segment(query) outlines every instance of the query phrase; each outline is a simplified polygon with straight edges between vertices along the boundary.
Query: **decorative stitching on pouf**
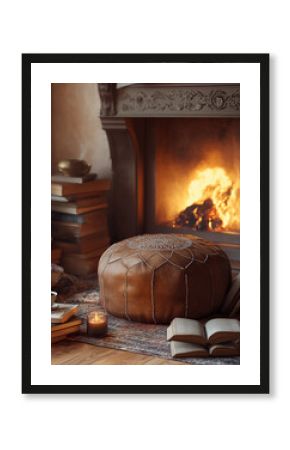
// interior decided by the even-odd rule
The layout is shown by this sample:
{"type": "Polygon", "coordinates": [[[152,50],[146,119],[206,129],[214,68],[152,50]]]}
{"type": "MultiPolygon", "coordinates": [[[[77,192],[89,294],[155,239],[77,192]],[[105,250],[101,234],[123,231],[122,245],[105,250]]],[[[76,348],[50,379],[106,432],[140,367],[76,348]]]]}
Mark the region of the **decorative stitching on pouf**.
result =
{"type": "Polygon", "coordinates": [[[135,239],[131,239],[127,241],[128,247],[132,249],[149,250],[169,250],[184,249],[189,247],[192,245],[192,241],[183,237],[179,237],[175,235],[170,235],[158,234],[152,235],[146,234],[141,236],[137,236],[135,239]]]}

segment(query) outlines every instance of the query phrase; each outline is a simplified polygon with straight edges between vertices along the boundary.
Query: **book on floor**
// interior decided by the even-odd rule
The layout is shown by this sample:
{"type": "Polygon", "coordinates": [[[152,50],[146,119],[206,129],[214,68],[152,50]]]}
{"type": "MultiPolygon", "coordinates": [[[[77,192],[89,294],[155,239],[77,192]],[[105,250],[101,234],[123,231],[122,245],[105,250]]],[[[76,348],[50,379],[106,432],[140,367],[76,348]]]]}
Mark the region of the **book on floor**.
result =
{"type": "Polygon", "coordinates": [[[223,318],[209,319],[204,325],[198,320],[183,318],[174,318],[167,330],[167,340],[171,342],[171,340],[196,344],[199,345],[213,345],[238,340],[240,337],[240,324],[237,319],[223,318]]]}
{"type": "Polygon", "coordinates": [[[95,209],[89,212],[78,214],[73,214],[60,212],[56,212],[52,211],[52,221],[56,221],[72,223],[77,223],[81,224],[88,223],[93,223],[100,226],[105,226],[108,222],[108,211],[106,207],[101,209],[95,209]]]}
{"type": "Polygon", "coordinates": [[[170,344],[172,357],[195,357],[224,356],[239,356],[240,352],[239,345],[235,345],[234,343],[228,343],[218,344],[207,347],[193,343],[176,341],[171,341],[170,344]]]}
{"type": "Polygon", "coordinates": [[[170,341],[171,353],[173,357],[197,357],[220,356],[238,356],[240,353],[240,324],[237,319],[223,318],[210,319],[204,324],[197,320],[184,318],[174,318],[167,330],[167,340],[170,341]]]}
{"type": "Polygon", "coordinates": [[[51,333],[51,337],[54,338],[62,336],[67,336],[71,334],[78,333],[80,332],[80,325],[76,325],[68,328],[55,331],[52,331],[51,333]]]}
{"type": "Polygon", "coordinates": [[[108,195],[108,191],[103,191],[97,192],[94,191],[90,192],[80,192],[64,196],[60,195],[56,195],[52,194],[51,196],[51,200],[55,202],[62,203],[75,202],[79,204],[79,202],[85,201],[86,202],[93,198],[99,198],[104,200],[106,199],[107,200],[108,195]]]}
{"type": "Polygon", "coordinates": [[[61,183],[51,182],[51,194],[53,195],[62,196],[67,197],[65,196],[81,193],[101,192],[110,190],[111,181],[107,179],[101,179],[99,180],[95,180],[86,182],[82,184],[72,183],[61,183]]]}
{"type": "Polygon", "coordinates": [[[91,235],[97,235],[102,236],[103,234],[107,235],[108,231],[107,230],[107,225],[105,221],[101,226],[95,223],[82,223],[84,224],[66,222],[54,221],[52,223],[52,235],[55,240],[64,240],[73,242],[78,239],[91,235]]]}
{"type": "Polygon", "coordinates": [[[66,203],[58,203],[52,200],[51,207],[52,212],[57,213],[62,213],[77,216],[75,215],[83,214],[91,212],[96,212],[99,210],[103,210],[107,208],[108,206],[108,202],[103,199],[100,200],[92,202],[87,202],[86,201],[87,205],[80,205],[77,203],[70,202],[66,203]]]}
{"type": "Polygon", "coordinates": [[[80,331],[80,327],[82,323],[82,320],[73,316],[71,319],[64,323],[54,324],[51,325],[51,341],[52,343],[56,343],[65,339],[70,335],[75,333],[79,333],[80,331]]]}
{"type": "Polygon", "coordinates": [[[79,308],[79,305],[75,304],[59,303],[54,303],[54,308],[51,312],[51,323],[55,324],[67,322],[70,318],[76,314],[79,308]]]}
{"type": "Polygon", "coordinates": [[[78,177],[68,176],[60,174],[55,174],[51,176],[51,180],[52,182],[61,183],[72,183],[81,184],[90,181],[94,180],[97,178],[97,174],[95,173],[90,173],[83,176],[78,177]]]}
{"type": "Polygon", "coordinates": [[[64,255],[71,253],[79,253],[83,254],[88,253],[102,249],[110,245],[110,239],[108,233],[102,233],[100,236],[97,232],[96,234],[86,236],[82,238],[77,239],[72,242],[57,240],[54,241],[54,246],[62,249],[64,255]]]}
{"type": "Polygon", "coordinates": [[[51,331],[52,333],[57,331],[69,329],[69,328],[81,325],[82,321],[82,320],[73,316],[66,322],[62,323],[52,323],[51,326],[51,331]]]}

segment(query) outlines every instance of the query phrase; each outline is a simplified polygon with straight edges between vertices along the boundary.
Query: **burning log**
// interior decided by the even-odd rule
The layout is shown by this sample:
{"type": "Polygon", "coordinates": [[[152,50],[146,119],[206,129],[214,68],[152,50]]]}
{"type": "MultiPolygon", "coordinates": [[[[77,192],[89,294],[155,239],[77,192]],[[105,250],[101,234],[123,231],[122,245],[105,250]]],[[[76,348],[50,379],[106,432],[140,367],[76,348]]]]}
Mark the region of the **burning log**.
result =
{"type": "Polygon", "coordinates": [[[182,211],[180,213],[175,220],[174,225],[176,226],[189,227],[194,229],[203,231],[216,230],[220,229],[222,226],[222,221],[219,217],[216,209],[213,202],[211,198],[207,198],[203,203],[194,203],[182,211]]]}

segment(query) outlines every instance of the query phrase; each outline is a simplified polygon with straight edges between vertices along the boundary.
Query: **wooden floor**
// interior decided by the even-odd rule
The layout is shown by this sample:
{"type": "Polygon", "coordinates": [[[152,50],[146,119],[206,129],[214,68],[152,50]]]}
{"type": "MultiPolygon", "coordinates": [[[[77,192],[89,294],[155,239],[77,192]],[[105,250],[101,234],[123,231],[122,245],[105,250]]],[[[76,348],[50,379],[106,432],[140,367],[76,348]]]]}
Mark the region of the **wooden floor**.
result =
{"type": "Polygon", "coordinates": [[[156,357],[133,353],[121,350],[117,350],[100,347],[88,344],[69,341],[63,341],[52,345],[51,356],[51,364],[54,365],[177,365],[184,364],[181,362],[169,360],[156,357]]]}

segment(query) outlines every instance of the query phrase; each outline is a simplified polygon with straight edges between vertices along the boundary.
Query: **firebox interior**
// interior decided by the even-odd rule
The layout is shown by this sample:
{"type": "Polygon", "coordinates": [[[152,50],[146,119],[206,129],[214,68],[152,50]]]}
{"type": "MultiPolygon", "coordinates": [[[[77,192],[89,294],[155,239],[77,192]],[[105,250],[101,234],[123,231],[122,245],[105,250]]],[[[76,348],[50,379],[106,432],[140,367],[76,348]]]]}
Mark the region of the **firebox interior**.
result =
{"type": "Polygon", "coordinates": [[[147,120],[146,132],[147,136],[146,144],[145,205],[146,227],[148,231],[159,231],[165,228],[182,228],[200,231],[231,232],[239,233],[240,225],[239,217],[240,195],[240,118],[152,118],[147,120]]]}

